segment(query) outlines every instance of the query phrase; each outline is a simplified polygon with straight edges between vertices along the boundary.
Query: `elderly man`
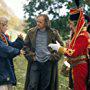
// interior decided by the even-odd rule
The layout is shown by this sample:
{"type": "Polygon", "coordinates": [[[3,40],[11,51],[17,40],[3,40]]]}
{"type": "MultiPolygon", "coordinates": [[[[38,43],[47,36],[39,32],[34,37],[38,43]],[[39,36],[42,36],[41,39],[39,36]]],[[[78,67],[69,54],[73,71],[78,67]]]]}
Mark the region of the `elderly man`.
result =
{"type": "Polygon", "coordinates": [[[0,90],[13,90],[13,85],[16,85],[16,77],[14,71],[14,69],[13,58],[21,53],[21,48],[23,47],[23,43],[24,43],[21,35],[17,38],[15,42],[11,42],[8,38],[6,34],[5,36],[5,32],[7,31],[8,27],[8,21],[6,17],[0,17],[0,90]]]}

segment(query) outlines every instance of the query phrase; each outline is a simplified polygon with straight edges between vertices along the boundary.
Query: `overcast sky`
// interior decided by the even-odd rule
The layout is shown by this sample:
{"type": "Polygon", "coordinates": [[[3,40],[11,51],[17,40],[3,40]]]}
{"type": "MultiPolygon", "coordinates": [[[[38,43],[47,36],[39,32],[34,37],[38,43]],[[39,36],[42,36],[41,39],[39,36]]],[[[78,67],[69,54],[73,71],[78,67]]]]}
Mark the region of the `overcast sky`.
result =
{"type": "Polygon", "coordinates": [[[21,19],[23,19],[24,13],[23,8],[23,4],[26,3],[26,0],[4,0],[7,5],[12,9],[16,16],[17,16],[21,19]]]}
{"type": "MultiPolygon", "coordinates": [[[[24,3],[27,3],[27,0],[8,0],[4,0],[7,5],[11,8],[16,15],[17,16],[21,19],[23,19],[24,14],[23,7],[24,3]]],[[[66,15],[66,11],[67,11],[65,6],[63,6],[63,8],[59,10],[59,13],[62,17],[62,15],[66,15]]],[[[69,0],[67,1],[71,1],[73,0],[69,0]]],[[[31,0],[28,0],[29,1],[31,0]]]]}

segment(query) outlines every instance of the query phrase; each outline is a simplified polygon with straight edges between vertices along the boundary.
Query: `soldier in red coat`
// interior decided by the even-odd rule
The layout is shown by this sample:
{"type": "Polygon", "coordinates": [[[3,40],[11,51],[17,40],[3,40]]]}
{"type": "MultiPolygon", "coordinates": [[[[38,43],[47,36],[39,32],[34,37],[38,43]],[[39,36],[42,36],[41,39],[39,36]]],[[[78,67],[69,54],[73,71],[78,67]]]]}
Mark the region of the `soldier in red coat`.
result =
{"type": "Polygon", "coordinates": [[[57,51],[58,53],[63,54],[66,56],[67,56],[68,60],[68,62],[69,62],[72,69],[72,75],[74,87],[74,90],[87,90],[87,83],[86,85],[88,74],[88,65],[87,61],[88,61],[87,55],[88,51],[87,49],[89,44],[89,33],[87,32],[87,28],[85,26],[85,22],[82,8],[79,8],[75,9],[71,9],[70,12],[70,20],[75,21],[73,20],[77,20],[77,24],[75,29],[74,30],[74,34],[71,41],[69,46],[68,48],[64,47],[62,47],[57,41],[56,44],[49,44],[49,47],[53,48],[52,49],[57,51]]]}

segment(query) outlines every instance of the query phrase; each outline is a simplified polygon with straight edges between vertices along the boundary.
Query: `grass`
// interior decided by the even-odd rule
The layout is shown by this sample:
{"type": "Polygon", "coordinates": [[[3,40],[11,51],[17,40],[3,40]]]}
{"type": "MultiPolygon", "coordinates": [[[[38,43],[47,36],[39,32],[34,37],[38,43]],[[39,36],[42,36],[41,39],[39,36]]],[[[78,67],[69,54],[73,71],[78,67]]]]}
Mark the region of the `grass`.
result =
{"type": "MultiPolygon", "coordinates": [[[[16,88],[13,90],[23,90],[25,82],[25,78],[27,67],[27,61],[24,56],[20,55],[22,56],[19,56],[15,58],[14,57],[15,70],[17,81],[17,86],[13,88],[16,88]]],[[[59,76],[58,78],[59,82],[59,90],[70,90],[68,87],[68,77],[65,77],[60,74],[60,72],[63,62],[63,60],[60,60],[58,65],[60,66],[58,67],[59,73],[58,77],[59,76]]]]}
{"type": "Polygon", "coordinates": [[[25,77],[27,68],[27,60],[23,57],[25,56],[19,56],[15,58],[13,59],[15,59],[14,62],[15,66],[15,70],[17,81],[17,85],[14,90],[23,90],[25,81],[25,77]]]}

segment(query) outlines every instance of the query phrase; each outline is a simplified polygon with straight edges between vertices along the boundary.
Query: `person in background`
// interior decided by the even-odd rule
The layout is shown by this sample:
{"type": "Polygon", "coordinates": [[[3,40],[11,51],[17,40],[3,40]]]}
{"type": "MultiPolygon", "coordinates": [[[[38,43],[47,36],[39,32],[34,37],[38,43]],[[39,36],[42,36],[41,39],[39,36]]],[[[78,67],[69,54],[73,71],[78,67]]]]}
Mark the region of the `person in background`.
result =
{"type": "Polygon", "coordinates": [[[8,38],[6,34],[5,36],[5,32],[7,31],[8,27],[8,19],[5,17],[0,17],[0,90],[13,90],[13,86],[16,85],[16,77],[14,71],[13,58],[20,54],[22,54],[22,50],[21,50],[23,46],[24,42],[23,41],[22,35],[19,35],[17,39],[16,38],[15,42],[11,42],[8,38]]]}
{"type": "Polygon", "coordinates": [[[37,18],[37,26],[30,29],[28,33],[27,34],[25,41],[24,49],[25,51],[25,57],[27,58],[28,62],[27,73],[26,77],[26,81],[24,90],[57,90],[57,78],[58,72],[57,74],[58,70],[58,61],[60,58],[56,51],[54,51],[49,48],[48,49],[48,44],[53,42],[53,43],[57,40],[63,47],[63,43],[57,30],[50,28],[50,22],[48,16],[44,14],[40,14],[37,18]]]}

